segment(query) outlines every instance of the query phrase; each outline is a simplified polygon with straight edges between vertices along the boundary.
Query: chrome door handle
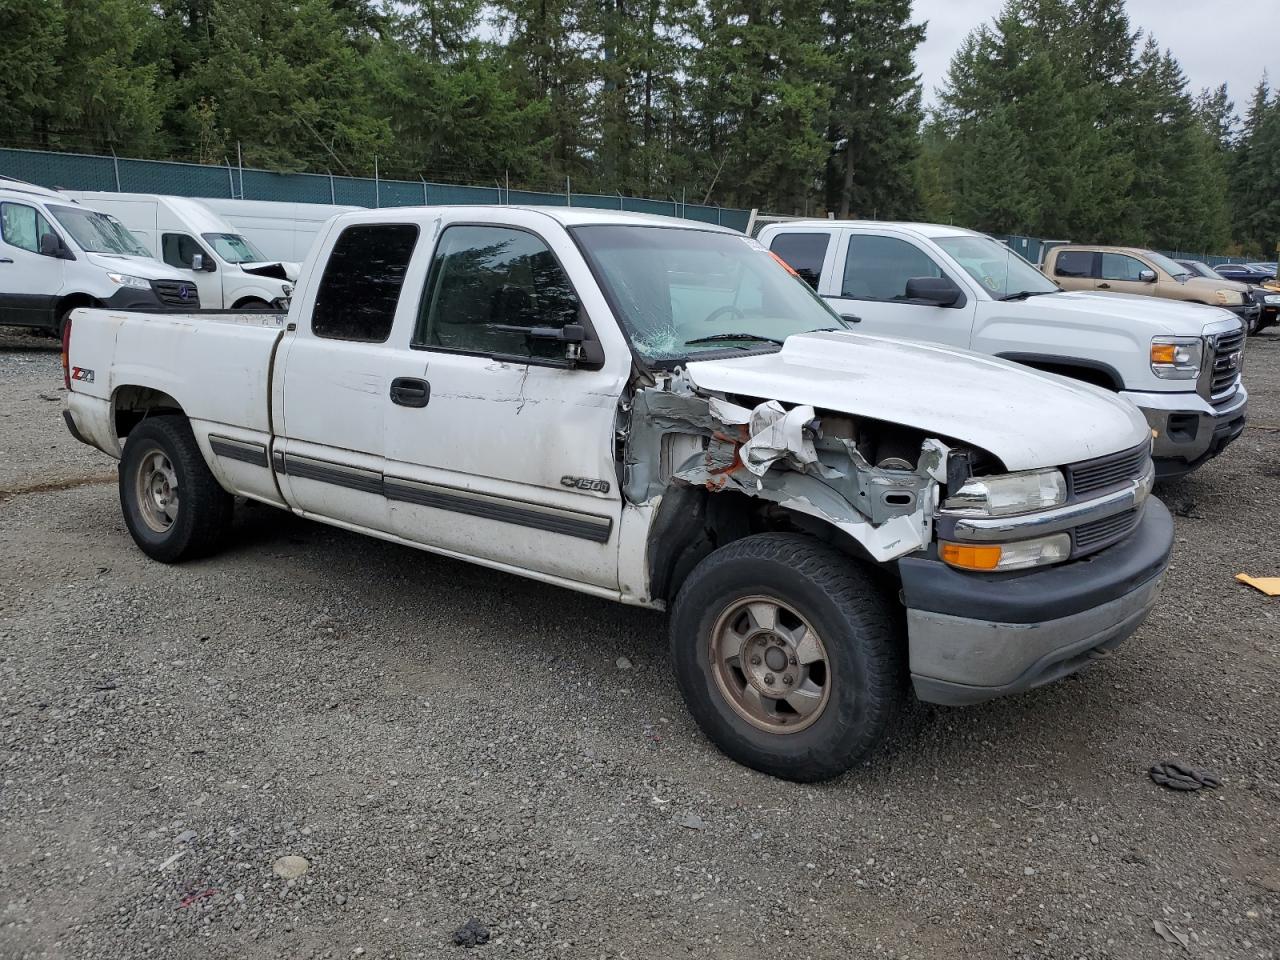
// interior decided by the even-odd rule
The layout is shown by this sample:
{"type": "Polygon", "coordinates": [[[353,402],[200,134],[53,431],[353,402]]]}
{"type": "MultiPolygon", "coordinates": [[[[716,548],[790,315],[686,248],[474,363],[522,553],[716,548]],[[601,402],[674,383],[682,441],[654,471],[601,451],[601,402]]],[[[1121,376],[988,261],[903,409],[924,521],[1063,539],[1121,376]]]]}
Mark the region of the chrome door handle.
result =
{"type": "Polygon", "coordinates": [[[1106,290],[1111,288],[1110,284],[1104,282],[1098,285],[1098,289],[1106,290]]]}

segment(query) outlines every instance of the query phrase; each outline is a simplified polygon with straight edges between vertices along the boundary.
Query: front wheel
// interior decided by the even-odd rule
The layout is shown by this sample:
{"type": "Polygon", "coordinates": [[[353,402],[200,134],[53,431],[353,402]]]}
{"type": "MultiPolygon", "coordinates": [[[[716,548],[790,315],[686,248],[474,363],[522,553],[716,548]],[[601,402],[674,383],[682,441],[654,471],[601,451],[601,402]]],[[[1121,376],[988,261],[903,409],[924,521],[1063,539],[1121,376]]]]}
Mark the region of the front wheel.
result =
{"type": "Polygon", "coordinates": [[[180,416],[163,415],[147,418],[128,435],[119,469],[119,491],[124,520],[136,544],[150,557],[169,564],[209,554],[219,546],[232,518],[233,499],[217,482],[206,463],[188,422],[180,416]]]}
{"type": "Polygon", "coordinates": [[[730,758],[762,772],[789,780],[818,782],[846,771],[883,738],[903,696],[904,664],[901,619],[885,590],[848,556],[812,538],[787,533],[750,536],[715,551],[695,568],[679,592],[671,613],[671,646],[676,679],[689,710],[705,734],[730,758]]]}

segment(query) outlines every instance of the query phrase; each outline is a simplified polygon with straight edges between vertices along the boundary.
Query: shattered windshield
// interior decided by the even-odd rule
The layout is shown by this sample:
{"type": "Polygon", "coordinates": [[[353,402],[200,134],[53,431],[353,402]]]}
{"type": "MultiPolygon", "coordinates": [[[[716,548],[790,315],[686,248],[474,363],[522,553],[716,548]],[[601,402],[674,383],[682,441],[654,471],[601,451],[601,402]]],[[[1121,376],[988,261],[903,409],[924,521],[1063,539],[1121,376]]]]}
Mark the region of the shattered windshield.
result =
{"type": "Polygon", "coordinates": [[[613,303],[638,355],[649,361],[661,363],[726,350],[773,350],[789,335],[816,330],[844,329],[840,320],[811,289],[772,257],[758,242],[740,235],[675,227],[632,225],[592,225],[573,229],[600,285],[613,303]]]}
{"type": "Polygon", "coordinates": [[[56,205],[49,205],[48,209],[72,236],[80,247],[87,252],[145,257],[152,257],[147,248],[114,217],[91,209],[56,205]]]}

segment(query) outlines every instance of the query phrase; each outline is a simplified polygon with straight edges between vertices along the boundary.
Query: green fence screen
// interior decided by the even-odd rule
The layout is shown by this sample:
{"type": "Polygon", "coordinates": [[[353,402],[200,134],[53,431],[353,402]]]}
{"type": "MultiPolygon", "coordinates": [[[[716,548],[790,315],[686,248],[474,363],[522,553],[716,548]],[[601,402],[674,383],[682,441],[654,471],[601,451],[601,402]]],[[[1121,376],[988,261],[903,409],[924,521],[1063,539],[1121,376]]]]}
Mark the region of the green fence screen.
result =
{"type": "Polygon", "coordinates": [[[125,158],[109,156],[0,148],[0,174],[51,188],[164,194],[177,196],[344,204],[371,207],[453,204],[515,204],[563,206],[567,205],[674,216],[746,230],[750,214],[748,210],[614,195],[566,194],[418,181],[391,180],[304,173],[279,173],[247,168],[125,158]]]}

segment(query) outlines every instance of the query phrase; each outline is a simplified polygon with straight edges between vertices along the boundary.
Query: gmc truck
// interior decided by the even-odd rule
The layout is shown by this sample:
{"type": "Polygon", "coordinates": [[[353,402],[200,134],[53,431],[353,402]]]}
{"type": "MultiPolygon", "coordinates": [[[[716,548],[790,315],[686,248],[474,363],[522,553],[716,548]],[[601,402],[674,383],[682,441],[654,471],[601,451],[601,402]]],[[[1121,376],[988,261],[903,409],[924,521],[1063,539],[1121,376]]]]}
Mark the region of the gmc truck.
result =
{"type": "Polygon", "coordinates": [[[817,220],[770,225],[760,232],[760,240],[792,267],[849,322],[869,333],[944,344],[978,351],[1099,386],[1131,400],[1142,411],[1152,429],[1157,477],[1166,480],[1186,475],[1221,453],[1246,428],[1248,395],[1242,380],[1245,336],[1241,321],[1224,308],[1105,293],[1065,291],[1004,245],[982,234],[946,225],[817,220]]]}
{"type": "Polygon", "coordinates": [[[1133,405],[1105,390],[973,353],[857,334],[754,240],[715,226],[594,210],[471,206],[367,211],[334,218],[311,250],[288,314],[171,315],[78,309],[64,338],[68,426],[74,435],[117,459],[121,505],[131,537],[147,556],[170,563],[211,553],[224,539],[237,495],[361,533],[636,606],[667,610],[675,678],[697,724],[730,757],[771,775],[810,782],[840,774],[879,741],[907,691],[934,703],[964,705],[1040,686],[1108,656],[1155,605],[1173,541],[1170,514],[1153,495],[1149,426],[1133,405]]]}

